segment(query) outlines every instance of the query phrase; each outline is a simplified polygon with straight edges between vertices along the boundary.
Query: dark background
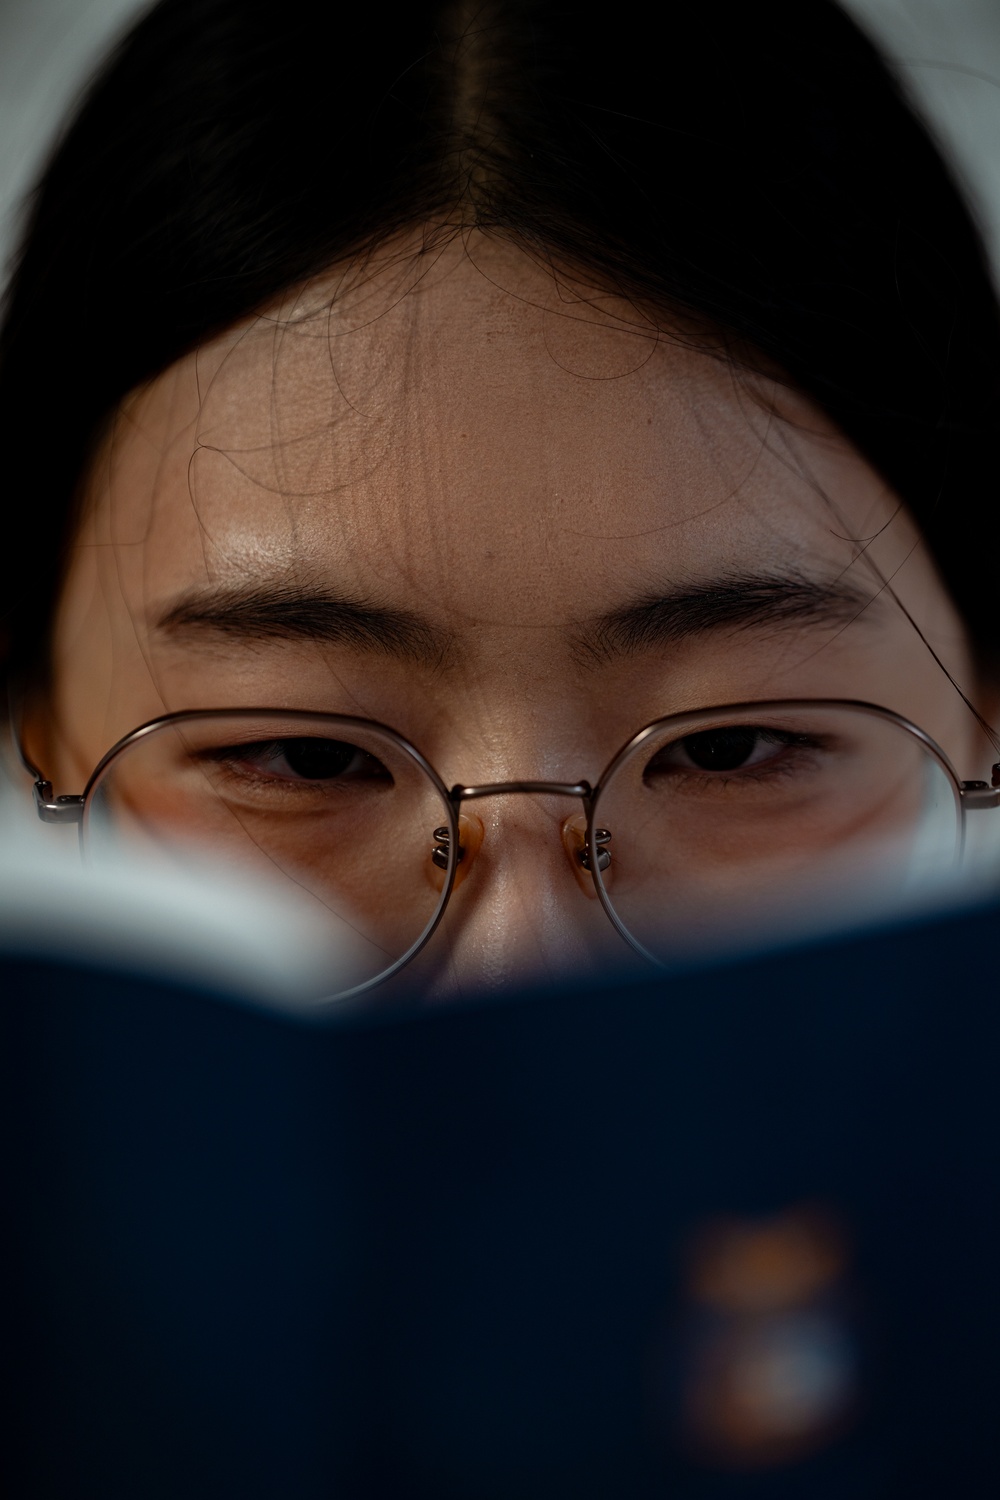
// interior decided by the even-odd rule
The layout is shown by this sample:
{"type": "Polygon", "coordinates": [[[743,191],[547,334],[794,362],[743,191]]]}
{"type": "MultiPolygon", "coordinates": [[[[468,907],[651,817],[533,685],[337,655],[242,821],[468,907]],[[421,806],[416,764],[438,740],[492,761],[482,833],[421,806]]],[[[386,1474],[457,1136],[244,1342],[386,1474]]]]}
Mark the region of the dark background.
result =
{"type": "MultiPolygon", "coordinates": [[[[1000,0],[845,0],[845,7],[868,28],[899,67],[963,179],[1000,266],[1000,0]]],[[[17,207],[69,105],[114,37],[149,4],[149,0],[0,0],[0,267],[6,263],[14,237],[17,207]]]]}

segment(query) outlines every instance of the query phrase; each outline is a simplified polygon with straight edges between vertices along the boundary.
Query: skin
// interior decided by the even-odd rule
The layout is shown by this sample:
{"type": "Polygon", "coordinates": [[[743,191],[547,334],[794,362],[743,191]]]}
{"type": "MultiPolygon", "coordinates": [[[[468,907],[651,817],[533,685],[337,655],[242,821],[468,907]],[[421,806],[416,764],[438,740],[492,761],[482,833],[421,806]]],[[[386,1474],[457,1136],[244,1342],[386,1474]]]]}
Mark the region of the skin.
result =
{"type": "MultiPolygon", "coordinates": [[[[139,723],[170,710],[268,704],[365,716],[392,725],[419,747],[449,784],[522,778],[594,781],[621,743],[648,721],[676,711],[763,697],[853,697],[895,709],[934,735],[965,777],[989,776],[990,746],[932,652],[988,714],[992,704],[975,681],[965,633],[910,516],[863,460],[804,398],[759,378],[752,381],[629,305],[540,265],[512,244],[476,234],[428,248],[425,239],[394,243],[364,267],[345,266],[186,358],[127,399],[95,464],[55,626],[53,691],[28,717],[28,750],[61,792],[80,791],[104,750],[139,723]],[[732,617],[746,576],[790,580],[784,605],[732,617]],[[310,627],[278,628],[267,592],[321,599],[310,627]],[[649,640],[638,640],[622,610],[659,595],[668,598],[649,640]],[[368,608],[368,626],[334,603],[324,610],[323,596],[368,608]],[[249,597],[241,628],[224,614],[249,597]]],[[[573,857],[572,805],[557,799],[494,798],[466,807],[469,854],[444,927],[418,961],[426,983],[441,995],[623,951],[573,857]]]]}

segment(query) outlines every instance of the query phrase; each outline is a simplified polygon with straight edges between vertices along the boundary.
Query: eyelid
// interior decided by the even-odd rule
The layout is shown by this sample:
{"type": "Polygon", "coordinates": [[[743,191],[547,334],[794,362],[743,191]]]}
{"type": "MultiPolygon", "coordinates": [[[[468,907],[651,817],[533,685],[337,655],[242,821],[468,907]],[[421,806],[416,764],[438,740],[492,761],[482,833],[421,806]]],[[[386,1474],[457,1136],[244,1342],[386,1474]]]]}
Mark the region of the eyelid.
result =
{"type": "Polygon", "coordinates": [[[308,740],[340,744],[361,754],[371,754],[361,746],[352,741],[338,739],[331,735],[317,734],[313,735],[299,734],[270,735],[265,738],[229,741],[222,745],[213,745],[193,750],[201,758],[223,758],[255,751],[262,752],[277,750],[290,743],[308,740]]]}
{"type": "Polygon", "coordinates": [[[220,747],[202,757],[223,766],[244,767],[246,773],[290,785],[311,786],[326,786],[354,781],[393,780],[392,772],[382,759],[354,742],[321,735],[295,735],[220,747]],[[343,765],[336,768],[329,774],[312,776],[296,770],[288,761],[290,747],[304,742],[335,746],[346,753],[343,765]],[[284,760],[288,771],[282,771],[279,763],[284,760]]]}
{"type": "MultiPolygon", "coordinates": [[[[670,777],[677,782],[688,781],[720,785],[728,778],[745,782],[791,771],[796,760],[795,751],[822,751],[823,747],[815,737],[795,731],[749,723],[730,723],[698,730],[661,746],[644,767],[643,778],[650,782],[659,777],[670,777]],[[774,753],[757,761],[749,760],[735,766],[714,768],[698,765],[686,748],[686,742],[728,730],[746,730],[768,746],[776,747],[774,753]]],[[[758,747],[755,743],[747,754],[752,756],[758,747]]]]}
{"type": "Polygon", "coordinates": [[[665,743],[657,753],[684,746],[690,741],[731,731],[745,731],[756,736],[767,743],[788,745],[797,744],[812,746],[820,746],[821,737],[807,734],[801,731],[749,723],[734,723],[730,722],[698,728],[665,743]]]}

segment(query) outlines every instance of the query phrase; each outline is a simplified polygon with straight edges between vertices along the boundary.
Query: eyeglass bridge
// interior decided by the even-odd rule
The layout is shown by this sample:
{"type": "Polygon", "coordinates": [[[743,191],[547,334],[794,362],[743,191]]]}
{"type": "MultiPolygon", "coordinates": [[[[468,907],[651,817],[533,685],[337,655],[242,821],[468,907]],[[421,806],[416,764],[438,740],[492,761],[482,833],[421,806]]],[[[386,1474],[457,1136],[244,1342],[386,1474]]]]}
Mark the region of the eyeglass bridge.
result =
{"type": "MultiPolygon", "coordinates": [[[[431,856],[434,865],[443,870],[447,870],[451,836],[450,829],[443,825],[434,830],[433,837],[435,841],[431,856]]],[[[606,848],[612,837],[611,831],[603,828],[594,829],[594,842],[597,848],[597,866],[602,873],[611,865],[611,852],[606,848]]],[[[584,846],[577,851],[576,858],[582,868],[589,871],[592,867],[588,848],[584,846]]],[[[465,856],[465,847],[459,842],[455,863],[461,863],[465,856]]]]}
{"type": "MultiPolygon", "coordinates": [[[[457,811],[462,802],[497,795],[526,794],[568,796],[580,798],[588,808],[593,796],[593,787],[586,781],[571,783],[536,781],[518,781],[467,786],[455,783],[449,791],[449,799],[457,811]]],[[[433,831],[434,846],[431,854],[432,862],[440,869],[447,869],[451,836],[450,829],[443,824],[433,831]]],[[[607,847],[613,835],[607,828],[596,828],[594,832],[594,841],[597,851],[597,868],[602,872],[610,866],[612,857],[607,847]]],[[[589,849],[585,846],[577,851],[576,857],[582,868],[588,870],[592,868],[589,849]]],[[[455,862],[460,863],[465,856],[465,849],[460,841],[455,862]]]]}

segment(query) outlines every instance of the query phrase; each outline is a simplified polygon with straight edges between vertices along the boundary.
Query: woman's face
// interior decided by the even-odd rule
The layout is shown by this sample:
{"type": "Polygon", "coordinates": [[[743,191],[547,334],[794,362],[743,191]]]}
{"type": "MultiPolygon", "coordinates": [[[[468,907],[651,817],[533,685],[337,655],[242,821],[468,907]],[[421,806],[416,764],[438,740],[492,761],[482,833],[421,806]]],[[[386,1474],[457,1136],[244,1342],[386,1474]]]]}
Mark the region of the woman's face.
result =
{"type": "MultiPolygon", "coordinates": [[[[808,402],[758,381],[754,399],[725,363],[662,335],[627,303],[576,292],[511,245],[477,236],[424,256],[396,255],[362,273],[349,268],[185,358],[127,401],[95,466],[55,628],[53,693],[29,723],[29,747],[59,792],[78,792],[109,745],[143,721],[181,709],[272,705],[361,716],[391,725],[421,749],[449,785],[517,779],[595,780],[618,747],[645,723],[672,712],[752,699],[833,697],[868,700],[915,720],[945,747],[964,777],[988,775],[989,747],[916,628],[966,690],[973,682],[965,635],[912,522],[880,479],[808,402]]],[[[516,797],[468,804],[471,853],[445,923],[421,961],[440,990],[565,964],[619,943],[571,857],[564,801],[516,797]]]]}

